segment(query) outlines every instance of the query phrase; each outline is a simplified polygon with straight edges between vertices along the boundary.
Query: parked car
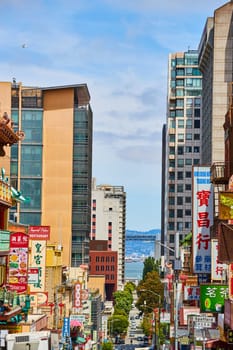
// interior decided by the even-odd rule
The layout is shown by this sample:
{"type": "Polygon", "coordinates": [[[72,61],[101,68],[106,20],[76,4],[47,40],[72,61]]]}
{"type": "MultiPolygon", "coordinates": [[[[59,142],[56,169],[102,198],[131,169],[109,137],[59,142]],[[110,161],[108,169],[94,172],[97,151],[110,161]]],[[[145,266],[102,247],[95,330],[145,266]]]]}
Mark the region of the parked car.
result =
{"type": "Polygon", "coordinates": [[[136,339],[136,340],[141,342],[142,340],[143,342],[143,337],[142,336],[138,336],[136,339]]]}

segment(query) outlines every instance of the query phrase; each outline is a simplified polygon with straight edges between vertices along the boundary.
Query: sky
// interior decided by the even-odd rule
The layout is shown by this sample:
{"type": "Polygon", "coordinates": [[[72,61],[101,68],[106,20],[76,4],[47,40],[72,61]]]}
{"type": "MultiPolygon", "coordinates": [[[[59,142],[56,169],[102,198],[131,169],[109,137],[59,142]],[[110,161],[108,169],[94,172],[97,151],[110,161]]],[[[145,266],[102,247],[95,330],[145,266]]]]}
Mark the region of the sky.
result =
{"type": "Polygon", "coordinates": [[[190,49],[197,49],[207,17],[213,17],[215,9],[228,2],[219,0],[176,0],[35,0],[0,0],[1,23],[0,28],[0,81],[10,81],[14,78],[23,85],[44,87],[86,83],[90,92],[93,115],[93,176],[98,184],[107,184],[124,187],[127,197],[126,228],[132,230],[144,231],[161,227],[161,144],[162,128],[166,121],[167,71],[169,53],[186,51],[190,49]]]}

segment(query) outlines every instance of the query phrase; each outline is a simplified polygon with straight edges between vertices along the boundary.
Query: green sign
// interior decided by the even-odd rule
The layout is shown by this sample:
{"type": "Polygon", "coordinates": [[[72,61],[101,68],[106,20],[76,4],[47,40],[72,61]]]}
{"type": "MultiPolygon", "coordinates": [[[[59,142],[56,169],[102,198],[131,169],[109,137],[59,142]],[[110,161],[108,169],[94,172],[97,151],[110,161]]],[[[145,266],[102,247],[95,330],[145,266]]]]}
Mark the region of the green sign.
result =
{"type": "Polygon", "coordinates": [[[223,313],[224,311],[224,303],[225,299],[228,299],[229,294],[228,285],[216,284],[201,284],[200,287],[200,311],[202,312],[223,313]]]}

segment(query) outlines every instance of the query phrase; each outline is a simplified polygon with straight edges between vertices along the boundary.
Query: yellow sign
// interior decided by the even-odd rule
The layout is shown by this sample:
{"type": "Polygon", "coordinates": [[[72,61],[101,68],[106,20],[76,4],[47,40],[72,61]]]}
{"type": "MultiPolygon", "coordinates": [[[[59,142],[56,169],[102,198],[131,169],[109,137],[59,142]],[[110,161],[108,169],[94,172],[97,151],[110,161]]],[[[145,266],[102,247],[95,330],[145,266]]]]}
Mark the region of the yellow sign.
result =
{"type": "Polygon", "coordinates": [[[233,192],[220,192],[219,195],[219,219],[222,220],[232,220],[233,218],[233,192]]]}

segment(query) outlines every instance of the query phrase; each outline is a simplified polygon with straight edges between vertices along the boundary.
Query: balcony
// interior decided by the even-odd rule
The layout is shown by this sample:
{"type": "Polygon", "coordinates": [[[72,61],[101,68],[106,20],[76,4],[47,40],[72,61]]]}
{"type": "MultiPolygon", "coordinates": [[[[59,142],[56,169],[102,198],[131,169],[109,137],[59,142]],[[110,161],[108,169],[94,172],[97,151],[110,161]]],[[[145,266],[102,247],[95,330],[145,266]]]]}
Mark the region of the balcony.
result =
{"type": "Polygon", "coordinates": [[[217,162],[212,164],[210,172],[211,172],[210,177],[211,183],[212,183],[216,185],[224,185],[228,184],[230,176],[231,176],[232,172],[231,173],[232,164],[230,163],[221,162],[217,162]]]}
{"type": "Polygon", "coordinates": [[[4,156],[5,154],[4,148],[3,147],[8,145],[10,146],[15,143],[17,143],[24,138],[24,133],[20,131],[16,131],[16,133],[13,129],[13,123],[9,117],[6,112],[5,112],[1,118],[0,119],[0,156],[4,156]]]}

